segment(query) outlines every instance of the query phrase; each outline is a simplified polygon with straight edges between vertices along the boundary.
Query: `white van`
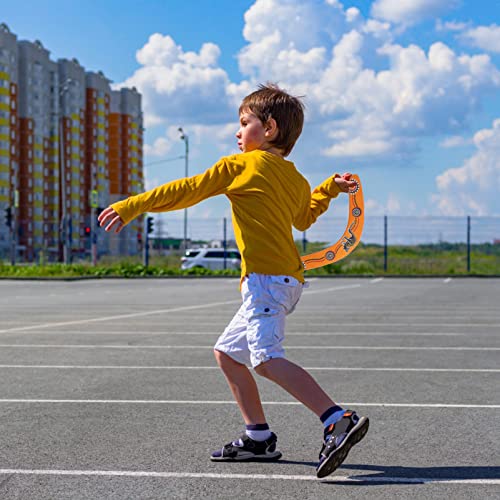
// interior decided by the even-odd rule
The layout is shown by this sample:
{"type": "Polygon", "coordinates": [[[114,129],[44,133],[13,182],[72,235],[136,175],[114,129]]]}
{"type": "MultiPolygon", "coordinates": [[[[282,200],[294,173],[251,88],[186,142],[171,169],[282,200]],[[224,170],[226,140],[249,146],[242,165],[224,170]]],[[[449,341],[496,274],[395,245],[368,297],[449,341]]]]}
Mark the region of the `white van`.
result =
{"type": "Polygon", "coordinates": [[[224,259],[224,249],[220,248],[197,248],[186,250],[185,254],[181,259],[181,269],[185,270],[197,267],[214,270],[221,270],[226,269],[239,270],[241,267],[241,255],[237,249],[226,249],[224,259]]]}

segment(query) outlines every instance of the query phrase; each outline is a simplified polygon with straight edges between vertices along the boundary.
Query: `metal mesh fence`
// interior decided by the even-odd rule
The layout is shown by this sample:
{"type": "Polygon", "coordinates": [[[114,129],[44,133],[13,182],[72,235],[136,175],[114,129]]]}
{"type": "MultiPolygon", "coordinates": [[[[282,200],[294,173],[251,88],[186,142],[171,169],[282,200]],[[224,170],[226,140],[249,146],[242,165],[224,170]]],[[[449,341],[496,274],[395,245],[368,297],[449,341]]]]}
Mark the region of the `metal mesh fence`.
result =
{"type": "MultiPolygon", "coordinates": [[[[453,272],[500,274],[500,217],[389,216],[367,216],[365,222],[361,245],[342,265],[349,264],[352,268],[358,260],[365,262],[367,272],[410,272],[418,268],[422,273],[453,272]],[[411,250],[412,256],[406,255],[411,250]],[[421,263],[416,265],[418,259],[421,263]]],[[[230,218],[212,217],[188,217],[187,235],[189,246],[225,246],[230,247],[234,245],[234,232],[230,218]]],[[[150,236],[153,255],[182,254],[184,239],[184,220],[182,212],[155,214],[154,231],[150,236]]],[[[294,230],[293,235],[303,253],[308,253],[336,242],[344,232],[347,222],[346,216],[321,217],[305,233],[294,230]]],[[[145,239],[144,229],[140,229],[141,235],[127,227],[122,236],[123,245],[106,245],[106,239],[115,237],[99,229],[96,235],[99,251],[99,261],[109,257],[116,259],[133,256],[140,259],[142,245],[138,243],[139,238],[145,239]]],[[[8,262],[10,254],[10,235],[4,226],[0,226],[0,259],[8,262]]],[[[74,257],[80,260],[90,259],[90,250],[88,245],[74,257]]],[[[36,256],[43,254],[47,259],[47,251],[39,248],[36,256]]],[[[23,261],[22,256],[18,255],[16,262],[23,261]]]]}

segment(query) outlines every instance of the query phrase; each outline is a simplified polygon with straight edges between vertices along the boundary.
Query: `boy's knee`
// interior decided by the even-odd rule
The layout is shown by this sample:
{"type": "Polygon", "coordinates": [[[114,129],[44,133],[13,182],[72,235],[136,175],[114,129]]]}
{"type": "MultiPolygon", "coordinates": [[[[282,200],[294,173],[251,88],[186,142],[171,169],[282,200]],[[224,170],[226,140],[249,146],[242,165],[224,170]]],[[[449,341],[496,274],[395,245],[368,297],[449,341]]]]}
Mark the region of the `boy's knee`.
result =
{"type": "Polygon", "coordinates": [[[239,364],[227,354],[223,352],[216,349],[214,349],[214,355],[217,362],[220,368],[223,370],[230,368],[236,364],[239,364]]]}
{"type": "Polygon", "coordinates": [[[222,366],[225,360],[228,356],[224,353],[215,349],[213,350],[215,358],[219,366],[222,366]]]}
{"type": "Polygon", "coordinates": [[[273,360],[269,360],[267,361],[262,363],[255,367],[254,370],[258,375],[263,377],[266,378],[270,378],[271,376],[271,372],[270,367],[271,369],[270,362],[273,360]]]}

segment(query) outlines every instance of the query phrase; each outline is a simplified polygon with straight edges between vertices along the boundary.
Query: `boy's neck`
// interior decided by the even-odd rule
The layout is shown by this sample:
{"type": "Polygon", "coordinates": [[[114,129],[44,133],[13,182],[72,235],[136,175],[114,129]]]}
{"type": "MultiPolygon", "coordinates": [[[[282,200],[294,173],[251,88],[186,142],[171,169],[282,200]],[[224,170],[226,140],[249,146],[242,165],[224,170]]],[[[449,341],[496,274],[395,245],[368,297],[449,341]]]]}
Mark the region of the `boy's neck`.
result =
{"type": "Polygon", "coordinates": [[[273,146],[269,146],[269,147],[264,146],[260,148],[259,149],[259,150],[267,152],[273,154],[282,158],[284,158],[283,152],[279,149],[273,146]]]}

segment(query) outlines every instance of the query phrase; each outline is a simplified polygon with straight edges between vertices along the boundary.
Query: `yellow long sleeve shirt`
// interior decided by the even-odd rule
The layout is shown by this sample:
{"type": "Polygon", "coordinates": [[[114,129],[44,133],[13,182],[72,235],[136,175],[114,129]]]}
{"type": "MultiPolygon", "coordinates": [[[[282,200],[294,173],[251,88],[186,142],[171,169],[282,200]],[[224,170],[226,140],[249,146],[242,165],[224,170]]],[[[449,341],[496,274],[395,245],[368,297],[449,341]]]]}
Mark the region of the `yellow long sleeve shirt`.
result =
{"type": "Polygon", "coordinates": [[[310,184],[298,171],[293,163],[266,151],[256,150],[250,152],[224,157],[202,174],[173,181],[146,192],[113,204],[112,208],[118,213],[125,224],[144,212],[161,212],[187,208],[213,196],[224,194],[229,198],[232,208],[232,217],[236,242],[242,256],[242,277],[252,272],[273,275],[291,275],[303,282],[303,268],[300,256],[293,239],[292,226],[301,231],[308,229],[328,207],[330,200],[339,194],[340,190],[334,179],[337,174],[326,180],[311,192],[310,184]]]}

